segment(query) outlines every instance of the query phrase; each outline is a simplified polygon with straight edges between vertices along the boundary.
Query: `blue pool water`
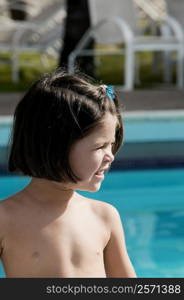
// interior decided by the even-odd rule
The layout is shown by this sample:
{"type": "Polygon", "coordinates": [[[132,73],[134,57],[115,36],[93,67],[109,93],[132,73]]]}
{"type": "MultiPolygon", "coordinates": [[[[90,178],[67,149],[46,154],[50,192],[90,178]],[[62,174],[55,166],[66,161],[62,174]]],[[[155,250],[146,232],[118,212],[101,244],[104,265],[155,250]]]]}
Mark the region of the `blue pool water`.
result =
{"type": "MultiPolygon", "coordinates": [[[[184,183],[184,169],[172,169],[168,170],[156,170],[128,171],[110,172],[106,177],[99,192],[95,193],[80,192],[81,194],[113,204],[119,211],[123,222],[128,251],[136,272],[139,277],[184,277],[184,183]]],[[[25,177],[0,177],[0,200],[23,188],[28,183],[30,179],[25,177]]],[[[0,272],[0,277],[5,276],[1,265],[0,272]]]]}
{"type": "MultiPolygon", "coordinates": [[[[159,141],[179,141],[184,140],[184,114],[178,113],[176,114],[172,113],[172,118],[169,114],[163,115],[163,114],[155,116],[155,113],[153,117],[148,114],[149,113],[145,114],[143,118],[134,116],[130,117],[131,116],[123,116],[124,121],[125,133],[125,138],[126,142],[133,142],[140,141],[138,142],[159,141]]],[[[5,121],[0,119],[0,146],[8,144],[10,136],[12,124],[12,118],[9,118],[5,121]]]]}

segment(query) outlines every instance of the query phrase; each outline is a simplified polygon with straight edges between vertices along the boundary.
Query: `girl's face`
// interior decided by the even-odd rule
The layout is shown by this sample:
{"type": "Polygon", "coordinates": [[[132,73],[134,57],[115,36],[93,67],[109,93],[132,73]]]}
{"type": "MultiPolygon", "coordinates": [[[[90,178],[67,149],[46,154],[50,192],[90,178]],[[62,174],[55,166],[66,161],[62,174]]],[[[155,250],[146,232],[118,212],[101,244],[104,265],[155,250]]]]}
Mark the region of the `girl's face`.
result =
{"type": "MultiPolygon", "coordinates": [[[[74,184],[74,189],[90,191],[93,192],[98,191],[104,178],[104,171],[108,169],[114,159],[112,152],[112,147],[115,141],[115,135],[117,123],[117,117],[107,112],[105,116],[104,116],[102,124],[91,132],[88,136],[76,142],[72,147],[70,152],[69,159],[71,167],[75,174],[83,179],[76,184],[74,184]]],[[[73,187],[73,184],[70,185],[73,187]]]]}

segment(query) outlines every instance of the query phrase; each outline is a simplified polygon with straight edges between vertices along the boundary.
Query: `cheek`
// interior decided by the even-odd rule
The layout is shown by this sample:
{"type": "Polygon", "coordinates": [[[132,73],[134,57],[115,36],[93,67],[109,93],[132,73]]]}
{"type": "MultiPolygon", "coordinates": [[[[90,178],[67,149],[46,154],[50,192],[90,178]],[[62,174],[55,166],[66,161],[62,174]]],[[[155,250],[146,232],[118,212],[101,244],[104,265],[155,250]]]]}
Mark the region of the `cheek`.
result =
{"type": "Polygon", "coordinates": [[[70,164],[72,169],[79,177],[83,177],[84,178],[90,175],[96,171],[101,166],[103,158],[103,152],[101,151],[91,151],[93,152],[85,153],[78,153],[78,156],[74,155],[71,155],[70,160],[70,164]]]}

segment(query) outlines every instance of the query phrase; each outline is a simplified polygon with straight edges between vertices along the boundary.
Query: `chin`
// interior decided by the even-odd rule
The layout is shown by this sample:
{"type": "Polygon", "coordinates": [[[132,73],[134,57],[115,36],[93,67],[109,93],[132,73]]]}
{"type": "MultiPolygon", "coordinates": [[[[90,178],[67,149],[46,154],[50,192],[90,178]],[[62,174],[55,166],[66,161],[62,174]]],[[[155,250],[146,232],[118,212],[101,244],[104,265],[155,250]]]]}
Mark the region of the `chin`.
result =
{"type": "Polygon", "coordinates": [[[89,184],[85,186],[86,185],[84,185],[78,188],[79,190],[83,191],[92,192],[96,192],[100,190],[101,184],[91,184],[89,185],[89,184]]]}
{"type": "Polygon", "coordinates": [[[90,188],[86,191],[93,192],[98,192],[100,190],[100,186],[96,187],[90,188]]]}
{"type": "Polygon", "coordinates": [[[88,186],[88,191],[91,192],[98,192],[100,190],[101,186],[101,182],[97,183],[99,184],[92,184],[88,186]]]}

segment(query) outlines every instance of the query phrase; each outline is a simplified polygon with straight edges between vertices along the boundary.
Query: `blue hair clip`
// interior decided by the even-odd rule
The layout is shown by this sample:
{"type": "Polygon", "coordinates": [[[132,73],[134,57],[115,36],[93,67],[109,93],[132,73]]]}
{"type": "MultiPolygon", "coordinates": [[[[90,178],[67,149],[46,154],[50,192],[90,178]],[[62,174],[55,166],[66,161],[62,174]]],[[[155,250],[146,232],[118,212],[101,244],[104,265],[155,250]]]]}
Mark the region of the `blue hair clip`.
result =
{"type": "Polygon", "coordinates": [[[110,85],[109,85],[107,86],[106,87],[106,95],[107,95],[109,99],[114,100],[115,99],[114,86],[110,85]]]}

